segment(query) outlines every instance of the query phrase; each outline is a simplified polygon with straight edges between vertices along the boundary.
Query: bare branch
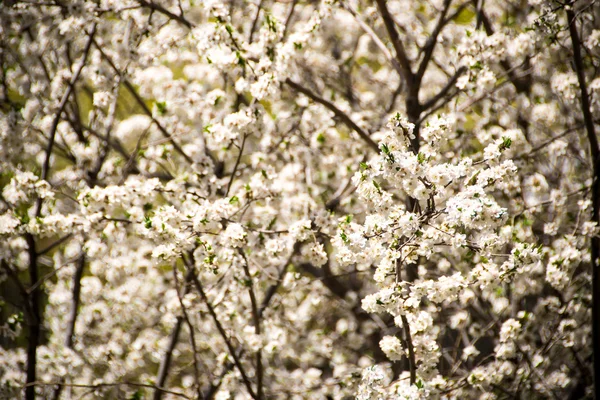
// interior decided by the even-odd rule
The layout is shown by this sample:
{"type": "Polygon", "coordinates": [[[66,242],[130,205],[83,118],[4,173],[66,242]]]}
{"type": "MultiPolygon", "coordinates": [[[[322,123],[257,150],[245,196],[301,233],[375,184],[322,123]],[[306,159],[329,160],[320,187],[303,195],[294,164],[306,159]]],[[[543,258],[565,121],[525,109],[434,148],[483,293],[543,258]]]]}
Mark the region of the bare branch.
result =
{"type": "Polygon", "coordinates": [[[373,29],[362,20],[359,15],[350,5],[345,2],[340,3],[344,9],[351,13],[363,30],[373,41],[388,60],[391,64],[394,69],[398,72],[401,77],[404,77],[404,72],[401,66],[398,61],[391,53],[381,39],[373,30],[373,29]]]}
{"type": "Polygon", "coordinates": [[[435,105],[439,100],[444,98],[453,87],[455,86],[456,82],[461,75],[466,72],[466,67],[463,66],[458,69],[453,76],[449,79],[444,87],[433,97],[429,100],[425,102],[422,106],[423,110],[427,110],[435,105]]]}
{"type": "Polygon", "coordinates": [[[242,157],[245,145],[248,134],[244,134],[242,140],[241,147],[240,145],[238,156],[236,159],[234,167],[226,190],[225,197],[227,197],[228,196],[236,174],[241,158],[242,157]]]}
{"type": "MultiPolygon", "coordinates": [[[[253,399],[258,400],[258,398],[252,387],[251,383],[239,358],[226,332],[218,318],[213,306],[205,293],[202,285],[196,274],[192,274],[193,282],[207,307],[210,315],[214,322],[220,335],[224,341],[242,378],[242,380],[248,392],[253,399]]],[[[187,262],[187,269],[193,269],[193,262],[187,262]]],[[[193,260],[193,254],[189,253],[189,257],[193,260]]]]}
{"type": "Polygon", "coordinates": [[[411,69],[410,61],[407,56],[403,45],[396,29],[394,20],[387,7],[386,0],[376,0],[379,9],[389,36],[396,53],[396,57],[402,69],[405,80],[408,82],[409,86],[412,85],[414,75],[411,69]]]}
{"type": "MultiPolygon", "coordinates": [[[[593,168],[592,201],[592,221],[598,224],[600,220],[600,148],[596,134],[594,123],[591,111],[581,50],[581,43],[577,29],[575,13],[573,9],[574,1],[569,6],[565,7],[569,24],[569,29],[573,50],[573,59],[579,85],[581,106],[589,144],[593,168]]],[[[594,368],[594,379],[595,385],[594,390],[595,398],[600,397],[600,362],[598,354],[600,354],[600,258],[600,239],[599,235],[594,235],[591,240],[592,288],[592,348],[594,368]]]]}
{"type": "Polygon", "coordinates": [[[445,18],[451,4],[453,0],[444,0],[444,4],[437,23],[433,31],[429,37],[424,47],[424,55],[416,74],[416,80],[420,82],[422,79],[425,73],[437,44],[437,40],[439,35],[441,31],[448,21],[445,18]]]}
{"type": "MultiPolygon", "coordinates": [[[[96,24],[94,23],[90,31],[88,41],[83,51],[83,56],[64,93],[59,104],[54,118],[51,124],[49,138],[46,150],[46,156],[42,167],[41,180],[47,180],[50,166],[50,160],[55,140],[57,128],[68,100],[81,73],[86,63],[96,30],[96,24]]],[[[41,215],[41,211],[43,199],[38,198],[36,204],[36,209],[35,214],[37,218],[41,215]]]]}
{"type": "Polygon", "coordinates": [[[288,78],[287,78],[285,82],[287,84],[298,92],[302,93],[316,102],[323,105],[331,111],[345,124],[356,132],[368,145],[372,149],[378,153],[379,149],[378,145],[371,138],[368,133],[361,128],[347,115],[332,103],[313,93],[313,92],[288,78]]]}
{"type": "Polygon", "coordinates": [[[23,388],[33,388],[37,386],[59,386],[79,388],[87,388],[95,390],[100,389],[106,387],[129,386],[136,387],[149,388],[161,391],[165,393],[191,400],[191,398],[183,393],[166,389],[155,385],[135,382],[122,382],[90,384],[72,384],[60,382],[56,382],[34,381],[35,382],[30,382],[24,385],[23,388]]]}
{"type": "MultiPolygon", "coordinates": [[[[174,148],[189,164],[193,164],[194,162],[175,141],[171,135],[158,120],[154,117],[152,112],[130,82],[124,77],[122,77],[122,82],[135,99],[137,104],[141,107],[146,115],[150,117],[152,121],[157,127],[161,133],[171,144],[174,148]]],[[[100,45],[94,40],[94,44],[101,54],[102,56],[116,73],[121,76],[121,72],[108,55],[104,51],[100,45]]]]}
{"type": "Polygon", "coordinates": [[[191,22],[184,17],[183,14],[179,15],[173,13],[159,4],[150,1],[142,0],[138,0],[141,5],[150,9],[158,12],[164,15],[173,20],[175,20],[180,23],[187,27],[189,29],[191,29],[195,26],[191,22]]]}

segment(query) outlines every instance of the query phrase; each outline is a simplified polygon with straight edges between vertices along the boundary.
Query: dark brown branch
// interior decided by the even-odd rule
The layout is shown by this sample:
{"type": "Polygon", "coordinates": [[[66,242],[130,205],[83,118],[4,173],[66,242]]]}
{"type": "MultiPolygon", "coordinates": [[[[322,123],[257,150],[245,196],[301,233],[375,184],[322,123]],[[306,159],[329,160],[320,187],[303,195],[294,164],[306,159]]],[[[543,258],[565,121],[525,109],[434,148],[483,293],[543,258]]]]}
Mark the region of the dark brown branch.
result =
{"type": "MultiPolygon", "coordinates": [[[[576,16],[573,9],[574,1],[566,9],[571,40],[573,48],[573,59],[579,85],[581,106],[589,144],[593,167],[592,202],[592,221],[600,224],[600,149],[591,112],[581,49],[581,43],[576,24],[576,16]]],[[[600,398],[600,283],[600,264],[599,260],[600,254],[600,239],[599,235],[594,235],[591,240],[592,287],[592,349],[594,369],[594,399],[600,398]]]]}
{"type": "Polygon", "coordinates": [[[393,46],[396,52],[396,56],[403,72],[404,78],[410,86],[412,83],[414,77],[411,68],[410,62],[407,56],[403,45],[396,29],[394,20],[387,7],[386,0],[376,0],[379,9],[387,31],[393,46]]]}
{"type": "Polygon", "coordinates": [[[380,151],[378,145],[371,138],[368,133],[361,128],[347,115],[332,103],[315,94],[313,92],[288,78],[287,77],[285,83],[297,91],[305,95],[316,102],[323,105],[331,111],[345,124],[356,132],[368,145],[372,149],[378,153],[380,151]]]}
{"type": "Polygon", "coordinates": [[[467,68],[463,66],[459,68],[453,76],[449,79],[444,87],[433,97],[425,102],[422,106],[422,110],[427,110],[432,107],[436,105],[439,100],[444,98],[453,87],[455,86],[456,82],[461,75],[466,72],[467,68]]]}
{"type": "Polygon", "coordinates": [[[300,243],[295,243],[291,254],[282,265],[279,270],[278,278],[276,282],[268,288],[266,292],[258,312],[259,317],[261,318],[264,312],[270,304],[273,297],[277,291],[283,281],[283,279],[287,272],[288,268],[291,263],[292,259],[298,252],[300,248],[300,243]]]}
{"type": "MultiPolygon", "coordinates": [[[[41,337],[41,317],[40,290],[38,286],[32,290],[24,300],[30,304],[30,318],[28,318],[28,331],[26,379],[26,385],[36,381],[37,349],[40,343],[41,337]]],[[[28,247],[29,261],[28,267],[30,284],[33,285],[39,280],[38,276],[37,253],[35,249],[35,238],[30,234],[26,234],[25,237],[28,247]]],[[[34,386],[27,386],[25,389],[25,396],[26,400],[34,400],[36,396],[34,386]]]]}
{"type": "Polygon", "coordinates": [[[60,238],[43,249],[38,251],[38,255],[43,255],[60,245],[72,237],[72,234],[68,234],[60,238]]]}
{"type": "Polygon", "coordinates": [[[284,30],[282,34],[282,40],[285,39],[289,30],[289,27],[291,23],[291,20],[293,16],[297,2],[299,0],[292,0],[292,3],[289,11],[287,15],[286,20],[284,24],[284,30]]]}
{"type": "MultiPolygon", "coordinates": [[[[255,334],[260,336],[261,332],[260,315],[258,309],[258,305],[254,289],[254,285],[251,273],[250,273],[248,260],[242,249],[239,249],[239,253],[244,260],[243,267],[248,283],[248,290],[251,302],[251,309],[255,334]]],[[[256,358],[257,396],[258,400],[263,398],[263,370],[261,350],[260,347],[256,352],[255,356],[256,358]]]]}
{"type": "Polygon", "coordinates": [[[323,268],[318,268],[311,264],[307,263],[302,264],[298,265],[298,269],[307,273],[318,279],[322,280],[323,284],[334,294],[339,298],[344,299],[349,289],[342,284],[334,277],[325,273],[323,268]]]}
{"type": "Polygon", "coordinates": [[[235,163],[227,188],[225,195],[226,198],[229,194],[230,190],[236,175],[239,164],[242,157],[246,141],[248,135],[244,133],[242,140],[241,147],[240,145],[238,156],[236,159],[235,163]]]}
{"type": "MultiPolygon", "coordinates": [[[[169,372],[173,353],[176,347],[178,342],[182,324],[184,320],[184,316],[177,316],[175,325],[172,330],[168,347],[161,361],[156,381],[157,387],[165,387],[165,383],[169,372]]],[[[189,269],[186,278],[186,283],[184,293],[187,293],[189,289],[187,283],[190,282],[194,273],[194,269],[189,269]]],[[[162,397],[163,391],[159,390],[154,390],[153,400],[160,400],[162,397]]]]}
{"type": "MultiPolygon", "coordinates": [[[[65,346],[68,348],[73,348],[75,327],[79,310],[81,287],[81,279],[83,275],[83,271],[85,266],[85,254],[82,254],[78,260],[76,269],[73,280],[72,303],[65,340],[65,346]]],[[[58,400],[65,385],[58,385],[54,392],[54,399],[58,400]]],[[[64,379],[61,380],[64,384],[64,379]]]]}
{"type": "Polygon", "coordinates": [[[256,12],[250,31],[249,36],[248,43],[252,43],[257,24],[263,4],[264,0],[260,0],[259,4],[258,4],[256,12]]]}
{"type": "MultiPolygon", "coordinates": [[[[228,349],[230,354],[234,361],[235,365],[240,373],[243,382],[248,392],[253,399],[258,400],[257,396],[252,388],[251,383],[237,354],[215,311],[203,288],[202,284],[196,275],[192,274],[193,283],[201,296],[218,330],[228,349]]],[[[193,269],[193,263],[189,262],[187,266],[189,269],[193,269]]],[[[189,257],[193,257],[191,253],[189,257]]]]}
{"type": "MultiPolygon", "coordinates": [[[[157,127],[161,133],[169,142],[174,148],[189,164],[193,164],[194,162],[183,150],[161,123],[154,117],[152,112],[145,103],[129,80],[124,77],[122,77],[122,82],[134,98],[136,102],[143,110],[146,115],[150,117],[152,121],[157,127]]],[[[94,44],[99,51],[102,57],[119,76],[121,76],[121,72],[111,58],[107,55],[99,44],[94,40],[94,44]]]]}
{"type": "MultiPolygon", "coordinates": [[[[529,93],[531,86],[531,79],[528,78],[528,75],[520,76],[515,73],[515,68],[511,66],[509,62],[505,60],[501,60],[500,64],[507,74],[508,78],[512,84],[519,93],[529,93]]],[[[480,16],[482,24],[488,36],[494,35],[494,30],[491,22],[488,18],[483,9],[481,9],[478,18],[480,16]]]]}
{"type": "MultiPolygon", "coordinates": [[[[282,265],[279,270],[278,278],[276,282],[269,287],[266,292],[260,307],[258,310],[258,314],[259,318],[262,318],[263,314],[270,304],[271,301],[281,284],[291,262],[293,257],[297,254],[300,248],[300,244],[296,242],[290,255],[282,265]]],[[[225,366],[216,383],[213,383],[205,393],[203,397],[207,400],[209,400],[213,398],[221,384],[223,377],[236,365],[231,362],[225,366]]]]}
{"type": "Polygon", "coordinates": [[[408,347],[409,357],[410,381],[411,385],[415,384],[416,380],[416,362],[415,357],[414,348],[410,331],[410,327],[407,319],[405,315],[401,315],[401,318],[407,346],[408,347]]]}
{"type": "Polygon", "coordinates": [[[518,156],[516,158],[526,159],[535,153],[543,149],[557,140],[561,139],[569,134],[577,131],[583,127],[581,126],[577,126],[566,130],[559,134],[554,136],[540,144],[534,147],[528,152],[518,156]]]}
{"type": "MultiPolygon", "coordinates": [[[[352,15],[361,27],[365,32],[377,46],[401,77],[404,77],[404,72],[401,66],[398,61],[391,53],[381,39],[373,30],[369,25],[362,20],[359,15],[350,5],[345,2],[342,2],[342,7],[352,14],[352,15]]],[[[400,88],[402,85],[400,83],[400,88]]]]}
{"type": "Polygon", "coordinates": [[[167,9],[160,5],[155,3],[144,0],[138,0],[141,5],[164,15],[173,20],[175,20],[187,27],[189,29],[191,29],[195,26],[182,15],[184,14],[178,15],[173,13],[167,9]]]}
{"type": "MultiPolygon", "coordinates": [[[[115,118],[119,96],[120,79],[118,78],[114,85],[113,92],[114,99],[110,105],[107,117],[105,141],[94,167],[87,173],[93,186],[96,182],[97,178],[108,156],[110,148],[111,133],[114,126],[115,118]]],[[[128,163],[125,168],[125,172],[132,166],[128,163]]],[[[138,150],[136,149],[136,155],[138,150]]]]}
{"type": "Polygon", "coordinates": [[[71,313],[69,317],[69,323],[67,328],[67,332],[65,342],[66,347],[71,348],[73,347],[73,342],[76,324],[80,302],[81,286],[81,278],[82,278],[85,265],[85,254],[82,254],[78,261],[75,273],[73,279],[73,285],[72,304],[71,313]]]}
{"type": "Polygon", "coordinates": [[[31,318],[32,313],[31,306],[28,299],[29,298],[29,294],[21,281],[19,279],[17,273],[4,259],[0,260],[0,264],[6,272],[8,276],[16,285],[23,300],[23,306],[25,310],[25,314],[27,318],[31,318]]]}
{"type": "Polygon", "coordinates": [[[437,40],[440,33],[443,28],[448,21],[445,18],[451,4],[453,0],[445,0],[444,2],[442,11],[440,15],[437,23],[433,31],[429,37],[424,47],[424,55],[416,74],[416,80],[420,82],[424,75],[428,66],[437,44],[437,40]]]}
{"type": "MultiPolygon", "coordinates": [[[[201,391],[201,386],[199,380],[199,369],[197,355],[198,353],[193,325],[190,318],[182,296],[178,288],[178,279],[176,265],[173,269],[173,273],[176,286],[178,299],[181,307],[184,319],[188,327],[190,338],[190,343],[192,347],[193,355],[193,359],[195,375],[195,380],[197,387],[199,398],[203,398],[201,391]]],[[[184,292],[187,293],[190,291],[188,286],[191,282],[191,276],[190,279],[186,279],[184,283],[185,287],[184,292]]]]}
{"type": "Polygon", "coordinates": [[[150,388],[161,391],[165,393],[192,400],[192,399],[183,393],[169,390],[168,389],[159,387],[155,385],[141,383],[135,382],[125,382],[105,383],[93,384],[95,385],[87,384],[72,384],[61,382],[51,382],[35,381],[27,383],[22,387],[27,388],[33,388],[36,386],[59,386],[79,388],[87,388],[95,390],[100,389],[106,387],[129,386],[135,387],[150,388]]]}
{"type": "MultiPolygon", "coordinates": [[[[83,55],[80,64],[73,75],[62,97],[51,125],[48,143],[46,149],[46,156],[42,167],[41,180],[47,180],[50,166],[50,160],[52,153],[56,135],[57,128],[64,110],[79,77],[86,63],[96,30],[96,24],[93,24],[90,32],[88,41],[83,51],[83,55]]],[[[43,199],[38,197],[36,204],[36,209],[35,214],[37,218],[41,215],[41,211],[43,199]]]]}

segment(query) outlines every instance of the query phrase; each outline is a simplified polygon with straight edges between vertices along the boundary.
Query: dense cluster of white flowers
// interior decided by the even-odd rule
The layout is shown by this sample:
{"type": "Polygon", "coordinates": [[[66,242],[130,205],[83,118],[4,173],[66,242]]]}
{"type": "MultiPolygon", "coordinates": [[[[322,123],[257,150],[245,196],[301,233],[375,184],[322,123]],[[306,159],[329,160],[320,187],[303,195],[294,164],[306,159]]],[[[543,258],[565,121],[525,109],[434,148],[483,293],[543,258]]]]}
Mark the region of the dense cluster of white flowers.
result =
{"type": "Polygon", "coordinates": [[[600,323],[593,329],[592,310],[600,314],[600,278],[591,273],[599,258],[600,152],[595,134],[600,113],[600,27],[589,6],[533,0],[519,5],[498,1],[320,0],[316,1],[192,0],[83,0],[42,2],[11,0],[0,6],[0,398],[77,398],[322,399],[412,399],[591,398],[592,354],[600,348],[600,323]]]}

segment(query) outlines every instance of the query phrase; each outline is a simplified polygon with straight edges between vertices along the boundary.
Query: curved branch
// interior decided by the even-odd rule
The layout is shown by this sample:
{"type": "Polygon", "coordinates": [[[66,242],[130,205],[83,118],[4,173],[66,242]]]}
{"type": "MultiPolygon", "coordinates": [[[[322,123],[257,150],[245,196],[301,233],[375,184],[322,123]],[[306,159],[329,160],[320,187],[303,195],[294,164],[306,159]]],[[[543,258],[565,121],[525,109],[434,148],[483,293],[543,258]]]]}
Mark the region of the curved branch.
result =
{"type": "Polygon", "coordinates": [[[332,103],[315,94],[315,93],[288,78],[284,82],[297,91],[305,95],[316,102],[323,105],[331,111],[345,124],[356,132],[366,143],[369,147],[378,153],[380,151],[378,146],[369,135],[369,134],[357,125],[351,118],[332,103]]]}

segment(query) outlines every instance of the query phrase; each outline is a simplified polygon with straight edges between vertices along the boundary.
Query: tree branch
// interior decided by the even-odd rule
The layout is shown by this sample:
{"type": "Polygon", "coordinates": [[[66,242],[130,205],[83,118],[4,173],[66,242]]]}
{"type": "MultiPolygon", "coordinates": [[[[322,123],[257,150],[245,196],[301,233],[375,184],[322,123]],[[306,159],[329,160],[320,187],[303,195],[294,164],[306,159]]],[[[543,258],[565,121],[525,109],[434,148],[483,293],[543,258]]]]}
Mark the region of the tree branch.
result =
{"type": "MultiPolygon", "coordinates": [[[[157,387],[164,387],[168,375],[173,353],[176,347],[181,330],[181,326],[185,316],[178,316],[172,331],[168,347],[161,361],[156,381],[157,387]]],[[[156,389],[152,398],[155,400],[160,400],[162,397],[163,391],[156,389]]],[[[194,274],[194,269],[189,269],[186,278],[186,283],[191,281],[194,274]]],[[[187,284],[183,290],[186,295],[189,289],[187,284]]]]}
{"type": "Polygon", "coordinates": [[[22,387],[27,388],[33,388],[36,386],[59,386],[79,388],[87,388],[95,390],[105,387],[130,386],[135,387],[150,388],[161,391],[165,393],[180,397],[191,400],[192,399],[183,393],[169,390],[168,389],[159,387],[155,385],[141,383],[135,382],[119,382],[109,383],[87,384],[70,384],[62,382],[53,382],[35,381],[27,383],[22,387]]]}
{"type": "Polygon", "coordinates": [[[386,0],[376,0],[379,9],[389,36],[396,53],[396,57],[402,69],[404,77],[410,87],[412,84],[414,76],[411,67],[410,62],[407,56],[403,45],[396,30],[394,20],[387,7],[386,0]]]}
{"type": "MultiPolygon", "coordinates": [[[[246,277],[248,280],[248,290],[251,302],[251,309],[255,333],[257,336],[261,336],[260,317],[256,296],[254,290],[254,285],[252,277],[249,270],[248,260],[242,249],[237,250],[244,260],[243,267],[246,277]]],[[[255,354],[256,360],[257,393],[257,399],[263,399],[263,370],[261,350],[259,347],[255,354]]]]}
{"type": "MultiPolygon", "coordinates": [[[[27,349],[26,384],[28,384],[36,381],[37,349],[40,343],[41,337],[41,329],[40,290],[38,286],[29,293],[29,297],[24,300],[30,304],[31,316],[28,320],[28,326],[29,332],[28,336],[27,349]]],[[[37,253],[35,249],[35,238],[29,233],[24,236],[28,245],[29,262],[28,267],[30,284],[33,285],[38,281],[38,276],[37,253]]],[[[34,386],[26,386],[25,391],[25,396],[26,400],[34,400],[36,396],[34,386]]]]}
{"type": "MultiPolygon", "coordinates": [[[[141,107],[146,115],[150,117],[152,121],[157,127],[161,133],[181,156],[190,164],[194,164],[194,162],[175,141],[171,135],[158,120],[154,117],[152,112],[137,92],[129,80],[124,77],[122,77],[122,82],[135,99],[137,104],[141,107]]],[[[111,58],[107,55],[99,44],[94,40],[94,44],[99,51],[101,55],[108,63],[117,75],[121,76],[121,72],[111,58]]]]}
{"type": "MultiPolygon", "coordinates": [[[[581,106],[589,144],[593,167],[592,202],[592,221],[599,225],[600,221],[600,149],[591,112],[581,51],[581,44],[576,24],[576,17],[573,7],[575,2],[571,2],[569,6],[565,7],[567,15],[573,51],[574,64],[579,84],[581,106]]],[[[600,239],[599,235],[593,235],[591,241],[592,289],[592,349],[594,368],[594,398],[600,398],[600,274],[600,239]]]]}
{"type": "Polygon", "coordinates": [[[461,75],[466,72],[467,68],[463,66],[458,69],[453,76],[449,79],[444,87],[433,97],[425,102],[422,106],[422,110],[427,110],[435,105],[440,99],[444,98],[451,89],[455,86],[456,82],[461,75]]]}
{"type": "Polygon", "coordinates": [[[453,0],[444,0],[443,8],[436,25],[433,31],[429,37],[424,47],[424,55],[416,74],[416,80],[420,82],[422,80],[437,44],[437,39],[441,31],[447,22],[445,18],[451,4],[453,0]]]}
{"type": "MultiPolygon", "coordinates": [[[[79,77],[86,63],[96,30],[96,24],[94,23],[89,34],[88,33],[89,38],[83,51],[83,55],[81,61],[71,79],[62,97],[51,125],[48,143],[46,149],[46,156],[42,167],[41,180],[47,180],[50,166],[50,161],[55,140],[57,128],[66,105],[70,96],[73,91],[75,84],[79,77]]],[[[38,217],[41,215],[41,211],[43,199],[38,197],[36,201],[36,207],[35,216],[38,217]]]]}
{"type": "Polygon", "coordinates": [[[363,21],[358,14],[348,3],[342,2],[342,7],[351,13],[363,30],[373,41],[381,51],[391,64],[394,69],[398,72],[401,77],[404,77],[405,74],[401,66],[398,61],[391,53],[383,42],[378,35],[374,32],[372,28],[363,21]]]}
{"type": "MultiPolygon", "coordinates": [[[[239,358],[226,332],[218,318],[213,306],[207,296],[200,281],[196,275],[197,274],[192,274],[193,282],[206,305],[219,333],[226,345],[242,378],[242,380],[248,392],[253,399],[258,400],[258,398],[253,389],[251,383],[239,358]]],[[[188,269],[193,269],[193,262],[186,262],[188,269]]],[[[192,259],[193,261],[193,254],[189,254],[192,259]]]]}
{"type": "Polygon", "coordinates": [[[358,126],[351,118],[332,103],[320,97],[308,89],[295,82],[288,78],[287,77],[285,83],[297,91],[305,95],[316,102],[323,105],[331,111],[345,124],[356,132],[368,145],[372,149],[378,153],[380,152],[378,145],[371,138],[368,133],[358,126]]]}

